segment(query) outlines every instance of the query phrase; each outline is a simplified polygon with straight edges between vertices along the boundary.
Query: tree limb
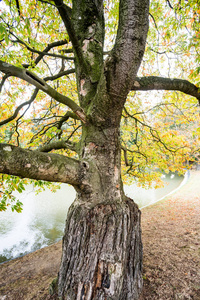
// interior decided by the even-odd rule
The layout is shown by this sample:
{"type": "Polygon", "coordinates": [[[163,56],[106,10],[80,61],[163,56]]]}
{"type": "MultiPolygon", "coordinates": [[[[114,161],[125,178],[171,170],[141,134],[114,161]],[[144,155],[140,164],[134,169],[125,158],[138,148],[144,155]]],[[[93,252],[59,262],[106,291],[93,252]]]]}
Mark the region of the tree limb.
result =
{"type": "Polygon", "coordinates": [[[20,15],[20,7],[19,2],[20,1],[16,0],[16,6],[18,11],[19,17],[20,15]]]}
{"type": "Polygon", "coordinates": [[[171,9],[174,9],[169,0],[166,0],[166,1],[171,9]]]}
{"type": "Polygon", "coordinates": [[[2,121],[0,121],[0,126],[4,125],[4,124],[8,123],[16,118],[18,114],[22,107],[27,106],[25,105],[30,105],[35,99],[39,90],[37,87],[34,91],[33,95],[31,96],[30,100],[23,103],[17,107],[13,115],[6,119],[2,121]]]}
{"type": "Polygon", "coordinates": [[[10,75],[5,74],[2,79],[1,83],[0,84],[0,93],[1,93],[3,86],[6,80],[9,76],[10,75]]]}
{"type": "MultiPolygon", "coordinates": [[[[21,109],[22,108],[27,105],[30,105],[35,99],[39,90],[37,87],[34,92],[29,101],[27,101],[18,106],[15,111],[13,115],[6,119],[2,121],[0,121],[0,126],[1,126],[13,120],[17,117],[18,114],[21,109]]],[[[44,78],[45,81],[52,80],[52,81],[57,79],[63,76],[68,75],[75,72],[75,69],[71,69],[71,70],[64,71],[57,74],[53,76],[49,76],[44,78]]],[[[80,120],[80,119],[75,113],[67,111],[68,118],[65,118],[62,122],[66,121],[69,117],[71,117],[75,119],[80,120]]],[[[6,75],[5,75],[4,81],[10,76],[6,75]]],[[[1,84],[0,86],[1,88],[1,84]]]]}
{"type": "Polygon", "coordinates": [[[134,82],[130,90],[137,91],[160,90],[168,90],[179,91],[197,98],[200,105],[200,93],[199,88],[190,82],[186,80],[178,79],[174,78],[174,79],[160,77],[154,76],[151,76],[147,77],[137,77],[134,82]]]}
{"type": "Polygon", "coordinates": [[[133,162],[130,162],[128,159],[127,152],[130,152],[131,154],[135,153],[133,154],[137,154],[145,158],[147,162],[147,156],[145,154],[138,150],[131,150],[126,147],[122,145],[121,144],[121,149],[122,149],[124,153],[124,158],[125,164],[128,168],[128,166],[131,167],[133,166],[133,162]]]}
{"type": "MultiPolygon", "coordinates": [[[[34,62],[34,66],[36,66],[45,55],[49,55],[48,54],[47,52],[51,50],[52,48],[63,45],[67,44],[69,42],[66,40],[60,40],[62,41],[57,41],[50,44],[48,44],[48,46],[41,52],[41,51],[37,51],[37,53],[39,54],[37,58],[36,58],[34,62]],[[38,53],[39,52],[40,52],[42,53],[38,53]]],[[[33,49],[28,46],[30,51],[34,50],[35,52],[35,49],[33,49]]],[[[30,65],[25,65],[23,66],[27,68],[30,65]]],[[[64,59],[68,59],[67,57],[64,59]]],[[[27,47],[26,43],[25,46],[27,47]]],[[[62,56],[61,58],[63,58],[62,56]]]]}
{"type": "Polygon", "coordinates": [[[14,76],[22,79],[33,85],[47,94],[53,98],[57,101],[64,104],[70,108],[79,118],[81,120],[85,123],[86,123],[86,116],[82,109],[72,100],[68,97],[61,94],[54,89],[50,86],[42,79],[32,72],[28,70],[13,66],[13,65],[7,63],[0,60],[0,71],[10,76],[14,76]]]}
{"type": "MultiPolygon", "coordinates": [[[[36,60],[36,65],[43,57],[44,55],[49,56],[57,58],[60,58],[68,60],[74,60],[74,58],[72,57],[68,57],[63,55],[51,53],[48,53],[48,51],[52,48],[56,46],[49,47],[48,45],[44,50],[45,51],[40,51],[33,48],[28,45],[23,41],[21,40],[12,33],[11,33],[16,39],[16,41],[11,41],[14,43],[19,43],[23,45],[30,51],[34,53],[40,54],[36,60]]],[[[60,45],[63,45],[64,41],[63,40],[63,44],[62,41],[60,45]]],[[[54,42],[58,44],[57,46],[59,46],[59,42],[54,42]]],[[[25,65],[26,69],[29,65],[25,65]]],[[[65,41],[65,45],[67,42],[68,41],[65,41]]]]}
{"type": "Polygon", "coordinates": [[[73,25],[71,19],[71,15],[69,11],[70,8],[65,4],[64,4],[63,0],[54,0],[54,2],[57,8],[65,26],[69,36],[71,42],[73,46],[73,49],[79,64],[83,69],[87,74],[88,67],[85,61],[82,50],[73,25]]]}
{"type": "Polygon", "coordinates": [[[128,110],[124,108],[127,115],[131,118],[137,121],[137,123],[141,124],[143,127],[147,127],[148,128],[150,133],[155,140],[162,145],[163,145],[163,146],[167,151],[175,153],[183,147],[176,148],[171,146],[167,147],[169,146],[161,139],[159,134],[158,131],[151,126],[147,124],[143,121],[140,120],[133,115],[132,115],[127,111],[128,110]]]}
{"type": "Polygon", "coordinates": [[[50,81],[48,80],[52,81],[57,79],[63,76],[64,76],[75,73],[75,69],[69,69],[71,70],[67,70],[60,72],[59,73],[52,76],[45,77],[44,80],[46,81],[50,81]]]}
{"type": "Polygon", "coordinates": [[[41,152],[49,152],[53,150],[66,149],[72,150],[73,151],[77,153],[78,153],[78,145],[77,143],[69,142],[69,141],[67,142],[63,140],[59,140],[59,141],[52,142],[46,145],[40,147],[37,149],[41,152]]]}
{"type": "Polygon", "coordinates": [[[66,113],[58,122],[57,128],[59,129],[63,126],[61,125],[70,118],[77,120],[78,120],[80,119],[76,116],[78,115],[76,115],[72,112],[71,111],[67,111],[66,113]]]}
{"type": "Polygon", "coordinates": [[[125,165],[127,166],[131,166],[130,162],[128,160],[127,153],[127,149],[123,146],[121,144],[121,149],[122,149],[124,153],[124,157],[125,165]]]}
{"type": "Polygon", "coordinates": [[[149,1],[147,0],[139,1],[141,0],[120,0],[119,9],[119,21],[117,35],[115,44],[113,49],[110,55],[107,60],[106,64],[107,74],[107,79],[109,83],[109,90],[111,95],[116,94],[126,97],[128,92],[129,92],[132,78],[136,76],[139,67],[144,53],[149,22],[148,20],[149,10],[149,1]]]}
{"type": "Polygon", "coordinates": [[[38,179],[47,181],[56,182],[61,182],[70,184],[75,186],[80,184],[78,175],[79,171],[80,161],[60,155],[51,153],[44,153],[37,151],[32,151],[23,149],[19,147],[8,144],[0,144],[0,173],[18,176],[23,178],[38,179]]]}

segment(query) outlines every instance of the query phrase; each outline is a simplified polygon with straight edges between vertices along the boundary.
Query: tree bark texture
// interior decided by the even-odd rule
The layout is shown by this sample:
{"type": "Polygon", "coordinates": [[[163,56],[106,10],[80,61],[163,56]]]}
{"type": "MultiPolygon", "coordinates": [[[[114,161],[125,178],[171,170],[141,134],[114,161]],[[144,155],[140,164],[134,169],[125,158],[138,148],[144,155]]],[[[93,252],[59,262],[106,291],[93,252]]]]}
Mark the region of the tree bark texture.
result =
{"type": "Polygon", "coordinates": [[[83,129],[82,152],[82,167],[81,180],[82,184],[76,187],[77,193],[77,197],[68,214],[63,242],[62,260],[58,278],[58,294],[61,299],[79,300],[88,299],[117,299],[129,299],[133,300],[138,298],[142,288],[142,248],[140,222],[140,211],[135,203],[124,195],[121,177],[121,169],[120,165],[121,155],[119,132],[118,128],[103,128],[90,125],[89,129],[87,126],[83,129]]]}
{"type": "Polygon", "coordinates": [[[124,198],[124,201],[120,203],[114,202],[101,203],[88,208],[85,205],[73,204],[69,211],[66,226],[65,235],[63,239],[63,253],[59,276],[58,287],[60,299],[80,300],[87,299],[87,300],[94,299],[102,300],[109,299],[123,300],[128,299],[133,300],[138,298],[142,288],[142,248],[140,222],[140,212],[136,204],[130,198],[124,198]]]}
{"type": "Polygon", "coordinates": [[[119,300],[138,299],[142,286],[142,248],[140,222],[140,212],[136,204],[124,195],[121,173],[120,123],[123,107],[137,72],[143,56],[148,28],[148,12],[149,0],[121,0],[119,7],[119,26],[115,46],[104,64],[103,57],[104,33],[104,22],[103,1],[83,0],[72,1],[71,15],[62,0],[54,0],[56,5],[70,37],[74,49],[77,84],[80,105],[86,117],[82,129],[82,137],[80,143],[79,158],[80,162],[79,179],[80,184],[74,186],[77,192],[77,197],[68,214],[63,242],[62,260],[58,277],[58,294],[61,299],[75,300],[92,299],[104,300],[113,299],[119,300]]]}

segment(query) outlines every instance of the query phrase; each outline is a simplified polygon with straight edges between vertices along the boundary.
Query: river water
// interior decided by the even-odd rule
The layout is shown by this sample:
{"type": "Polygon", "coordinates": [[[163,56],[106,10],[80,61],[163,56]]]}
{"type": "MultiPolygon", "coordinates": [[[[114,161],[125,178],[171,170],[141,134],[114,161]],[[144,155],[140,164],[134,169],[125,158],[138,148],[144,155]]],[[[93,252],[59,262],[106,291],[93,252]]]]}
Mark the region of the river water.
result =
{"type": "MultiPolygon", "coordinates": [[[[19,213],[13,212],[8,209],[6,212],[0,212],[0,263],[10,259],[15,258],[43,247],[47,246],[56,242],[62,238],[68,209],[75,197],[75,193],[74,188],[62,183],[61,189],[54,193],[52,193],[49,189],[36,195],[32,187],[28,186],[23,194],[17,195],[22,203],[23,201],[23,212],[19,213]]],[[[154,189],[146,189],[139,187],[135,184],[130,186],[125,186],[125,193],[137,203],[140,208],[154,203],[178,187],[183,180],[183,178],[173,174],[163,179],[167,183],[164,188],[154,189]]]]}

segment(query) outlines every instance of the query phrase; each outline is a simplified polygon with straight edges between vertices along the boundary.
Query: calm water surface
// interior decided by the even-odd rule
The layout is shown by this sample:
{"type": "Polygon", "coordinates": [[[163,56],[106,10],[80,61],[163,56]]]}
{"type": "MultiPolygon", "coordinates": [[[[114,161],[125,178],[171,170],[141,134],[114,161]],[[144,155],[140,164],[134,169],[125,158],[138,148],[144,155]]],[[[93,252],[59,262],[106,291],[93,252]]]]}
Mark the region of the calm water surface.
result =
{"type": "MultiPolygon", "coordinates": [[[[48,190],[37,195],[34,193],[33,189],[30,185],[24,193],[19,195],[20,201],[24,204],[22,213],[11,212],[10,210],[4,212],[0,212],[0,262],[2,262],[25,254],[54,243],[62,238],[64,230],[65,221],[68,209],[75,198],[75,192],[73,188],[63,183],[61,189],[54,193],[48,190]]],[[[169,193],[180,185],[184,178],[176,175],[171,175],[164,179],[168,183],[164,188],[147,190],[136,186],[138,185],[125,186],[125,193],[135,201],[141,207],[151,204],[169,193]]]]}

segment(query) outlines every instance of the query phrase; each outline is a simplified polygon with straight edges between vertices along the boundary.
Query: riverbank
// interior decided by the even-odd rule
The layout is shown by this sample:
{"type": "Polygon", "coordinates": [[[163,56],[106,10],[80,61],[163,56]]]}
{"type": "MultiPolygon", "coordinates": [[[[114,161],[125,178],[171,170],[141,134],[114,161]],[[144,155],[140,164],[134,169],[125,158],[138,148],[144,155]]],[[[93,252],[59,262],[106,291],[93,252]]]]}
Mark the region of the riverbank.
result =
{"type": "MultiPolygon", "coordinates": [[[[144,255],[144,288],[140,300],[145,300],[158,299],[162,300],[177,299],[189,299],[200,300],[200,180],[200,171],[192,171],[189,181],[180,190],[161,201],[142,210],[142,224],[144,255]]],[[[58,271],[61,255],[61,242],[56,244],[42,249],[6,263],[0,266],[0,300],[27,300],[38,299],[43,300],[52,299],[48,293],[48,288],[49,284],[56,276],[58,271]]]]}

